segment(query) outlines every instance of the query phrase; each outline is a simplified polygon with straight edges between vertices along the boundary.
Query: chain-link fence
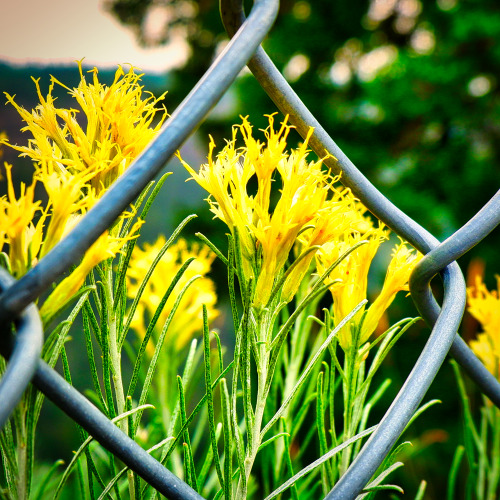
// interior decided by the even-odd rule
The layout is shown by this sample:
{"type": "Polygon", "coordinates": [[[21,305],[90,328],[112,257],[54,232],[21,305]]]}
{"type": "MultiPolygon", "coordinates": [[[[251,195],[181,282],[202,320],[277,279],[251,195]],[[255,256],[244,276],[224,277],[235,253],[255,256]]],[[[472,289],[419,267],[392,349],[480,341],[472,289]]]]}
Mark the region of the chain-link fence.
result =
{"type": "Polygon", "coordinates": [[[84,253],[129,205],[176,151],[222,96],[246,63],[261,85],[282,112],[289,115],[292,123],[303,137],[314,126],[314,133],[309,142],[312,149],[323,158],[325,151],[331,154],[324,162],[336,173],[342,172],[342,180],[373,214],[425,255],[414,271],[410,281],[412,296],[421,315],[432,328],[432,332],[420,356],[396,398],[354,462],[328,495],[328,499],[347,499],[356,497],[373,475],[410,420],[449,351],[484,393],[500,408],[500,385],[456,333],[465,307],[465,283],[461,272],[455,261],[490,233],[500,222],[500,191],[465,225],[445,241],[441,243],[395,206],[369,182],[340,149],[297,96],[259,45],[273,24],[279,5],[278,0],[256,0],[249,16],[245,19],[241,0],[221,0],[221,15],[231,41],[199,82],[165,124],[158,136],[72,232],[32,269],[17,282],[3,269],[0,273],[0,313],[3,329],[0,339],[0,352],[10,360],[0,383],[0,428],[4,425],[30,382],[34,385],[107,449],[161,493],[172,499],[201,498],[199,494],[174,475],[126,435],[91,403],[51,368],[40,359],[43,337],[41,322],[34,302],[43,291],[82,257],[84,253]],[[444,294],[441,306],[434,299],[428,283],[439,272],[443,280],[444,294]],[[10,321],[15,323],[17,335],[11,339],[10,321]]]}

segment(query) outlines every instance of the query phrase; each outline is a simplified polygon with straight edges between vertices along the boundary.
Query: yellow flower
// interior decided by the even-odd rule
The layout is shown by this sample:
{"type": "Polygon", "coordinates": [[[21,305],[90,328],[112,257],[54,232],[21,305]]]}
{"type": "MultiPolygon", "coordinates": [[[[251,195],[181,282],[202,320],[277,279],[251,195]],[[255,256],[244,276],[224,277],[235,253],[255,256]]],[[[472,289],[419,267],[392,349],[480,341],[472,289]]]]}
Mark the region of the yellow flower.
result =
{"type": "Polygon", "coordinates": [[[478,335],[477,339],[470,342],[471,348],[475,353],[483,362],[489,371],[498,378],[500,375],[500,276],[496,276],[497,282],[497,290],[489,291],[479,276],[476,279],[476,285],[467,289],[468,307],[469,312],[479,321],[483,329],[482,333],[478,335]]]}
{"type": "Polygon", "coordinates": [[[208,158],[208,163],[201,166],[199,173],[195,172],[190,166],[181,159],[182,163],[192,176],[210,195],[207,199],[210,205],[211,211],[228,226],[233,236],[237,230],[244,261],[243,262],[246,278],[253,277],[252,262],[255,250],[255,243],[249,231],[248,224],[253,218],[253,200],[247,195],[246,186],[250,178],[255,172],[253,165],[248,161],[240,161],[244,153],[235,149],[237,127],[233,131],[233,138],[219,154],[216,160],[213,159],[213,152],[215,145],[211,137],[208,158]]]}
{"type": "MultiPolygon", "coordinates": [[[[371,264],[382,242],[387,239],[388,233],[380,226],[374,229],[367,217],[354,222],[352,226],[363,231],[348,232],[338,240],[334,240],[324,244],[316,257],[316,263],[318,272],[321,276],[340,256],[357,244],[365,240],[368,242],[353,251],[337,265],[324,282],[331,285],[330,289],[333,297],[333,313],[336,324],[344,318],[363,300],[367,298],[368,275],[371,264]]],[[[421,257],[407,247],[402,241],[393,251],[392,257],[381,292],[367,310],[364,306],[347,326],[339,332],[339,343],[345,351],[353,344],[352,330],[361,326],[359,345],[367,341],[376,329],[382,316],[394,299],[398,291],[408,290],[408,279],[415,265],[421,257]],[[366,313],[362,325],[359,324],[366,309],[366,313]]]]}
{"type": "Polygon", "coordinates": [[[129,165],[155,135],[166,116],[165,112],[156,127],[151,126],[157,110],[156,105],[164,96],[157,99],[150,95],[143,99],[144,94],[140,84],[141,74],[136,74],[132,66],[126,74],[119,65],[112,84],[108,86],[99,82],[96,67],[92,71],[92,83],[87,83],[79,61],[81,81],[77,88],[70,89],[52,77],[48,95],[44,99],[38,81],[34,79],[40,103],[31,113],[16,104],[13,97],[6,94],[8,100],[17,110],[26,124],[25,130],[30,131],[33,137],[26,146],[11,146],[38,163],[45,162],[52,163],[51,170],[60,173],[83,174],[88,177],[87,188],[83,190],[83,195],[91,188],[100,196],[129,165]],[[56,108],[52,92],[56,84],[67,89],[81,110],[56,108]],[[75,118],[78,112],[84,112],[85,127],[81,126],[75,118]]]}
{"type": "Polygon", "coordinates": [[[14,276],[18,278],[22,275],[37,262],[37,257],[42,241],[42,233],[46,212],[42,213],[37,222],[34,222],[35,215],[40,211],[41,202],[34,200],[35,181],[28,187],[21,182],[19,197],[16,197],[12,179],[12,165],[5,163],[5,167],[7,179],[7,195],[0,198],[0,246],[7,244],[11,270],[14,276]]]}
{"type": "Polygon", "coordinates": [[[100,236],[86,252],[80,264],[64,279],[60,282],[44,303],[40,310],[41,317],[45,322],[52,317],[56,313],[75,295],[83,284],[85,279],[92,269],[108,258],[114,258],[121,250],[126,241],[137,237],[139,228],[143,221],[139,221],[134,224],[127,237],[121,238],[114,236],[107,231],[100,236]]]}
{"type": "MultiPolygon", "coordinates": [[[[323,275],[329,267],[351,248],[365,239],[368,242],[358,247],[338,264],[324,282],[329,285],[333,298],[333,312],[335,323],[339,323],[344,318],[367,296],[368,274],[372,260],[375,256],[382,241],[386,239],[387,235],[383,228],[372,228],[364,233],[346,233],[341,239],[330,241],[324,244],[316,256],[316,265],[319,275],[323,275]]],[[[351,333],[352,326],[356,325],[363,313],[364,308],[362,308],[352,322],[344,327],[339,333],[339,343],[345,349],[352,344],[351,333]]]]}
{"type": "Polygon", "coordinates": [[[35,175],[36,179],[42,182],[48,195],[48,208],[50,208],[50,220],[45,234],[42,248],[40,254],[40,258],[47,254],[63,237],[74,226],[74,222],[80,218],[95,202],[93,196],[93,192],[89,192],[84,198],[81,193],[84,189],[85,183],[89,178],[79,174],[71,174],[67,172],[61,172],[59,173],[51,169],[51,162],[41,161],[35,175]]]}
{"type": "MultiPolygon", "coordinates": [[[[197,275],[201,276],[186,291],[169,327],[166,342],[177,349],[181,348],[189,342],[197,332],[201,332],[203,327],[202,314],[202,306],[206,305],[209,321],[217,317],[219,313],[215,306],[217,300],[214,283],[206,276],[210,271],[213,260],[215,256],[208,248],[195,243],[190,245],[185,240],[181,239],[165,252],[148,282],[131,323],[131,325],[141,338],[145,336],[148,322],[153,316],[165,292],[181,266],[188,258],[195,257],[175,287],[164,307],[155,328],[156,338],[161,331],[179,294],[188,281],[197,275]]],[[[140,284],[165,242],[165,238],[161,235],[154,244],[145,244],[143,249],[136,246],[133,252],[127,273],[127,293],[131,299],[137,295],[140,284]]],[[[155,349],[151,342],[147,347],[151,355],[155,349]]]]}
{"type": "MultiPolygon", "coordinates": [[[[8,100],[16,109],[26,124],[22,130],[31,132],[32,137],[26,146],[11,145],[4,134],[0,134],[0,144],[6,144],[32,159],[35,167],[32,184],[28,188],[22,183],[19,199],[15,197],[10,166],[6,166],[8,181],[8,196],[0,199],[0,243],[7,246],[12,270],[16,277],[20,277],[41,258],[48,253],[97,201],[103,193],[130,164],[157,132],[167,114],[153,128],[152,123],[157,111],[156,105],[163,97],[156,99],[151,95],[145,95],[139,83],[142,75],[136,73],[132,66],[126,74],[120,66],[116,72],[113,83],[109,86],[99,83],[96,67],[92,72],[92,83],[87,83],[79,62],[81,81],[77,88],[70,89],[52,77],[47,97],[42,95],[38,80],[34,80],[40,104],[30,112],[15,103],[13,96],[6,94],[8,100]],[[56,84],[68,90],[79,110],[58,108],[52,94],[56,84]],[[34,200],[34,189],[37,182],[43,184],[48,196],[47,206],[42,209],[41,202],[34,200]],[[76,119],[77,113],[83,113],[84,125],[80,125],[76,119]],[[33,218],[41,211],[36,224],[33,218]]],[[[132,212],[122,214],[122,219],[136,215],[132,212]]],[[[83,282],[81,276],[75,276],[74,283],[83,282]]],[[[115,237],[118,232],[119,224],[113,231],[115,237]]],[[[80,267],[80,274],[87,274],[80,267]]]]}
{"type": "Polygon", "coordinates": [[[282,297],[287,301],[291,299],[296,292],[301,282],[308,271],[316,254],[317,247],[334,242],[339,241],[345,236],[360,228],[371,229],[371,223],[367,222],[363,214],[366,210],[354,197],[349,189],[342,191],[335,191],[333,199],[326,202],[311,226],[298,237],[296,244],[296,252],[297,256],[304,252],[304,257],[300,260],[289,275],[283,287],[282,297]]]}
{"type": "MultiPolygon", "coordinates": [[[[267,142],[261,143],[253,137],[251,124],[244,117],[242,124],[234,127],[232,139],[214,160],[213,155],[214,145],[211,141],[207,164],[202,165],[199,172],[195,172],[190,166],[182,162],[192,176],[210,195],[208,199],[212,212],[226,223],[234,237],[238,236],[245,279],[255,279],[254,307],[263,307],[268,303],[274,284],[279,277],[300,234],[309,226],[317,226],[310,243],[311,248],[338,230],[334,226],[340,219],[336,217],[336,223],[329,224],[327,218],[336,212],[343,213],[347,210],[346,191],[340,192],[332,185],[335,180],[323,170],[322,161],[307,162],[308,151],[307,147],[312,129],[301,146],[290,153],[285,152],[286,140],[291,128],[284,119],[278,131],[274,131],[274,120],[272,114],[269,118],[269,126],[264,132],[267,142]],[[272,184],[279,188],[280,196],[273,209],[271,201],[272,184]],[[254,195],[250,193],[249,180],[255,175],[258,189],[254,195]],[[243,136],[244,147],[236,148],[236,142],[238,131],[243,136]]],[[[289,280],[281,298],[285,301],[290,301],[296,291],[296,285],[289,280]]],[[[293,273],[304,275],[304,266],[308,267],[310,259],[305,260],[293,273]]]]}
{"type": "Polygon", "coordinates": [[[405,243],[401,241],[402,242],[393,249],[392,258],[388,268],[382,290],[369,308],[362,327],[362,342],[366,341],[376,329],[384,313],[392,303],[396,295],[400,291],[409,291],[408,282],[411,274],[415,266],[422,257],[422,255],[407,247],[405,243]]]}

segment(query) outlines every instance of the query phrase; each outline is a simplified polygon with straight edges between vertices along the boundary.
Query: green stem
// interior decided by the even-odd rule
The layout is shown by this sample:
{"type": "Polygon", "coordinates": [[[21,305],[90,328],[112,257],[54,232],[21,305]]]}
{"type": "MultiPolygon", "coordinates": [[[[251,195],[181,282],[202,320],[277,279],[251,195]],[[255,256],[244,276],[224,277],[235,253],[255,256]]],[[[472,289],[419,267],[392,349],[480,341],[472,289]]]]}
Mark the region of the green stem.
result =
{"type": "MultiPolygon", "coordinates": [[[[118,310],[113,308],[114,300],[114,283],[111,261],[105,262],[105,280],[103,289],[106,296],[106,303],[108,304],[107,313],[107,317],[109,332],[109,349],[111,364],[113,384],[115,392],[118,416],[126,411],[126,398],[123,383],[121,367],[121,351],[119,347],[118,335],[119,331],[117,318],[118,310]]],[[[135,500],[134,474],[132,470],[127,470],[130,499],[135,500]]],[[[118,425],[124,433],[128,435],[128,419],[122,419],[118,425]]]]}
{"type": "MultiPolygon", "coordinates": [[[[357,371],[356,367],[357,355],[357,342],[354,342],[346,354],[344,372],[346,376],[344,390],[344,430],[343,441],[345,442],[354,436],[355,426],[353,420],[352,422],[354,402],[356,392],[357,380],[357,371]]],[[[339,475],[342,476],[348,468],[352,451],[352,447],[350,446],[343,450],[340,466],[339,475]]]]}
{"type": "Polygon", "coordinates": [[[261,430],[267,396],[265,389],[267,374],[267,365],[269,357],[268,352],[266,355],[261,357],[261,366],[258,370],[258,390],[254,416],[254,424],[252,428],[250,442],[247,446],[247,450],[244,462],[245,471],[244,472],[246,480],[244,484],[240,479],[238,486],[236,497],[237,500],[242,500],[246,499],[247,491],[247,487],[250,476],[261,441],[261,430]]]}
{"type": "Polygon", "coordinates": [[[16,431],[17,448],[18,470],[17,493],[17,500],[26,500],[27,498],[28,487],[27,482],[28,477],[27,464],[27,447],[26,424],[26,415],[24,402],[24,398],[18,407],[19,417],[17,420],[16,431]]]}
{"type": "MultiPolygon", "coordinates": [[[[491,424],[493,428],[491,459],[491,467],[488,476],[488,485],[487,500],[495,500],[497,497],[497,487],[499,482],[500,476],[500,411],[492,405],[489,408],[491,420],[491,424]]],[[[485,404],[491,404],[488,400],[485,404]]]]}
{"type": "MultiPolygon", "coordinates": [[[[259,342],[258,348],[259,352],[257,368],[257,393],[253,421],[248,436],[248,440],[244,463],[244,471],[245,481],[240,478],[237,489],[235,499],[242,500],[246,499],[247,493],[247,487],[250,476],[261,442],[261,433],[262,425],[268,392],[266,388],[266,382],[268,375],[270,349],[269,351],[270,341],[268,327],[268,321],[271,316],[268,311],[257,316],[256,326],[257,338],[259,342]]],[[[248,349],[248,357],[252,348],[250,342],[241,348],[248,349]]]]}

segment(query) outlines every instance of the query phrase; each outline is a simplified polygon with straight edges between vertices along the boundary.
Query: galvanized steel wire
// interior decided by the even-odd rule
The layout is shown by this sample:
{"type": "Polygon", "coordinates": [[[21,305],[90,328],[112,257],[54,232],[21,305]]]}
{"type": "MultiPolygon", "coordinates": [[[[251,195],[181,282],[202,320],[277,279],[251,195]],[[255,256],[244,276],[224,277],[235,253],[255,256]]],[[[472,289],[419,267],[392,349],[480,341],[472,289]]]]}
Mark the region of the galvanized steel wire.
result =
{"type": "MultiPolygon", "coordinates": [[[[437,239],[400,210],[378,191],[354,165],[317,121],[274,65],[263,49],[259,48],[248,66],[260,84],[283,114],[287,114],[301,136],[305,138],[310,127],[314,127],[314,132],[308,144],[321,158],[327,153],[334,156],[325,158],[325,163],[336,173],[341,173],[343,184],[350,188],[369,210],[395,232],[408,241],[424,254],[431,252],[428,259],[423,259],[410,282],[418,289],[414,299],[420,312],[433,328],[427,343],[400,391],[378,426],[346,473],[341,478],[326,498],[340,500],[355,498],[368,482],[399,437],[413,415],[450,350],[483,392],[500,407],[500,385],[456,333],[465,308],[465,283],[461,272],[455,260],[492,231],[499,224],[500,200],[498,193],[470,222],[441,245],[437,239]],[[438,272],[442,273],[445,295],[440,309],[428,288],[430,279],[438,272]],[[423,281],[419,280],[420,270],[429,268],[429,274],[423,273],[423,281]]],[[[232,35],[244,20],[241,1],[223,0],[227,7],[221,10],[227,31],[232,35]]]]}
{"type": "MultiPolygon", "coordinates": [[[[221,97],[245,65],[272,25],[277,14],[279,5],[278,0],[257,0],[246,22],[202,78],[167,121],[158,135],[154,140],[96,205],[64,239],[31,270],[17,282],[6,280],[1,280],[2,292],[0,299],[0,324],[9,326],[9,321],[15,320],[18,325],[18,338],[0,385],[1,417],[7,418],[36,371],[33,383],[106,448],[118,457],[135,472],[168,498],[177,499],[198,499],[202,497],[168,470],[114,425],[92,404],[40,359],[42,337],[39,317],[31,304],[52,283],[72,265],[76,264],[90,246],[136,198],[150,180],[154,177],[221,97]],[[32,338],[36,339],[31,348],[29,344],[32,338]],[[29,362],[25,362],[25,351],[28,356],[29,362]]],[[[7,357],[10,353],[8,347],[10,331],[2,331],[1,353],[7,357]]]]}
{"type": "Polygon", "coordinates": [[[202,498],[124,434],[93,405],[39,358],[43,339],[40,319],[33,302],[52,282],[79,260],[86,250],[135,198],[163,166],[221,97],[246,63],[260,84],[283,114],[287,115],[304,138],[311,126],[315,130],[308,144],[321,157],[331,154],[325,161],[334,173],[342,173],[341,179],[376,217],[426,255],[415,269],[410,280],[412,296],[420,313],[432,329],[427,343],[397,396],[353,463],[326,498],[340,500],[355,498],[368,482],[399,437],[427,391],[449,351],[484,393],[500,408],[500,385],[457,334],[465,306],[465,284],[461,271],[455,261],[490,233],[500,222],[500,191],[464,226],[442,243],[395,206],[374,187],[341,150],[305,106],[259,45],[273,24],[279,5],[278,0],[257,0],[246,20],[241,0],[221,0],[221,15],[227,31],[232,38],[227,47],[164,125],[159,135],[69,235],[31,270],[17,282],[0,269],[0,321],[4,326],[14,319],[17,333],[11,347],[11,330],[0,332],[0,350],[4,356],[10,356],[8,367],[0,382],[0,428],[6,420],[32,378],[37,387],[103,445],[160,492],[170,498],[187,499],[202,498]],[[438,305],[431,292],[430,282],[437,273],[442,277],[444,294],[442,304],[438,305]]]}

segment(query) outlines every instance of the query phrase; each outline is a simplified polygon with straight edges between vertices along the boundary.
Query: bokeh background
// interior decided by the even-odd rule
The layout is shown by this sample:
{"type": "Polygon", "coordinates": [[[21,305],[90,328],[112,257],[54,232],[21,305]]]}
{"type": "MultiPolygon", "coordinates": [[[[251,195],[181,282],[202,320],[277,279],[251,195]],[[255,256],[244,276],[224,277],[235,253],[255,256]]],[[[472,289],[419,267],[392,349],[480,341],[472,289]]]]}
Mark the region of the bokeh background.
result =
{"type": "MultiPolygon", "coordinates": [[[[264,44],[275,63],[336,142],[372,182],[400,208],[440,239],[446,238],[473,216],[500,186],[500,5],[497,0],[356,0],[332,2],[328,0],[282,0],[277,22],[264,44]]],[[[32,77],[41,78],[42,90],[47,91],[51,75],[71,87],[80,79],[74,60],[85,57],[85,65],[99,68],[102,81],[111,81],[117,64],[129,63],[144,70],[144,88],[158,95],[167,90],[166,105],[171,112],[191,89],[227,42],[215,0],[95,0],[84,2],[61,0],[45,2],[26,0],[5,6],[0,17],[0,91],[16,95],[16,101],[29,110],[38,103],[32,77]]],[[[458,394],[449,363],[445,363],[426,399],[437,398],[443,401],[419,419],[405,437],[414,443],[402,458],[406,465],[394,480],[403,486],[408,498],[413,498],[421,478],[428,482],[426,498],[444,498],[453,452],[462,439],[458,394]]],[[[193,167],[204,160],[209,132],[221,146],[240,115],[248,115],[256,128],[265,126],[265,115],[276,109],[248,71],[244,71],[182,150],[182,155],[193,167]]],[[[188,213],[197,212],[199,217],[190,227],[193,234],[198,229],[224,247],[224,229],[212,218],[203,202],[204,194],[192,183],[185,184],[186,174],[176,160],[166,167],[174,172],[145,229],[145,238],[153,238],[159,231],[167,234],[188,213]]],[[[400,342],[386,363],[384,374],[393,381],[385,407],[400,387],[423,346],[429,330],[418,324],[400,342]]],[[[494,273],[500,273],[500,231],[496,230],[459,262],[470,284],[476,274],[483,274],[490,288],[494,287],[494,273]]],[[[68,453],[77,441],[72,424],[47,404],[47,415],[61,420],[61,426],[41,425],[39,457],[50,461],[68,453]]],[[[9,105],[0,107],[0,131],[5,131],[13,144],[26,142],[16,111],[9,105]]],[[[30,179],[31,165],[7,149],[2,158],[14,164],[18,179],[30,179]]],[[[409,301],[402,299],[391,308],[392,319],[416,314],[409,301]]],[[[461,332],[466,339],[473,338],[479,327],[466,315],[461,332]]],[[[374,270],[373,293],[379,285],[380,268],[374,270]]],[[[57,93],[61,107],[70,102],[64,92],[57,93]]],[[[218,293],[224,298],[224,280],[221,276],[218,293]]],[[[472,400],[480,400],[470,387],[472,400]]]]}

